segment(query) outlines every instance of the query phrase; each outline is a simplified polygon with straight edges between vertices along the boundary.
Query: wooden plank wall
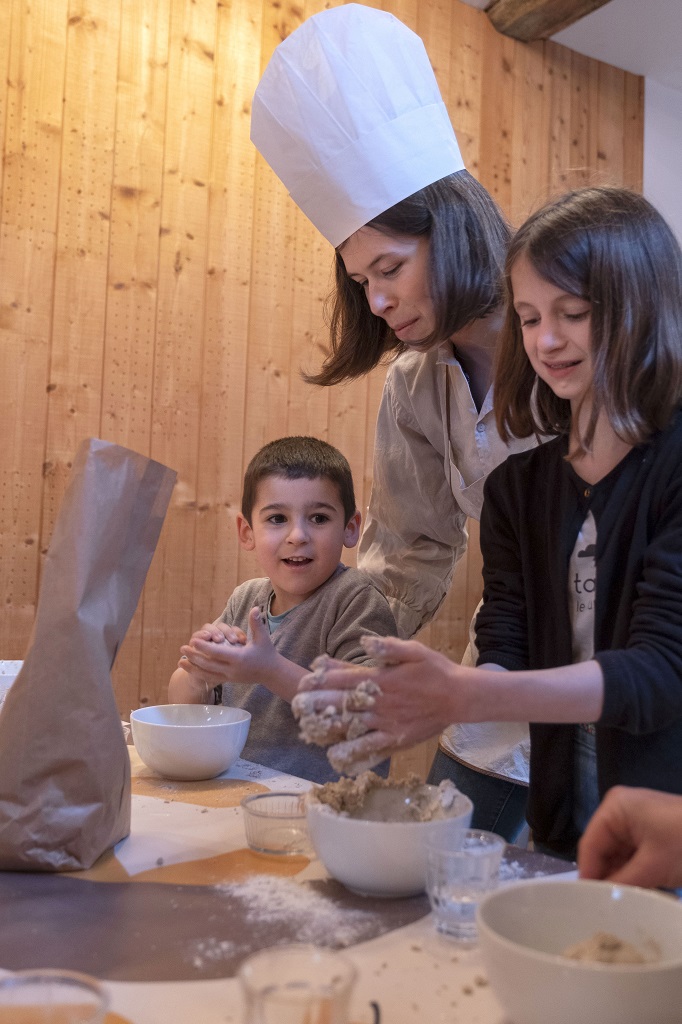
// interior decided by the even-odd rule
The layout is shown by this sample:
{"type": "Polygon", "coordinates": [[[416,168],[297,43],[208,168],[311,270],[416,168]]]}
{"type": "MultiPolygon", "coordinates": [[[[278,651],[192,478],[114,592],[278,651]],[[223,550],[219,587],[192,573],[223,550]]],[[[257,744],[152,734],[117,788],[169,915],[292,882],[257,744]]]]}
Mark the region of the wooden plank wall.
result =
{"type": "MultiPolygon", "coordinates": [[[[161,702],[180,647],[195,627],[218,614],[235,583],[258,573],[254,560],[239,550],[234,529],[244,466],[261,444],[285,433],[311,433],[329,439],[349,456],[363,506],[369,497],[374,424],[384,371],[343,388],[318,390],[301,383],[298,367],[319,365],[325,344],[322,306],[330,285],[332,251],[296,208],[249,141],[250,100],[274,45],[324,4],[315,0],[5,0],[0,5],[0,435],[2,439],[0,498],[0,657],[22,658],[30,635],[44,556],[76,447],[85,436],[98,435],[150,455],[179,470],[178,484],[142,599],[114,672],[121,714],[144,702],[161,702]]],[[[484,14],[454,0],[389,0],[383,5],[423,36],[470,170],[489,188],[516,224],[552,192],[589,181],[641,185],[643,81],[550,43],[521,45],[494,32],[484,14]]],[[[459,568],[452,593],[423,638],[452,656],[460,655],[481,584],[476,524],[469,553],[459,568]]]]}

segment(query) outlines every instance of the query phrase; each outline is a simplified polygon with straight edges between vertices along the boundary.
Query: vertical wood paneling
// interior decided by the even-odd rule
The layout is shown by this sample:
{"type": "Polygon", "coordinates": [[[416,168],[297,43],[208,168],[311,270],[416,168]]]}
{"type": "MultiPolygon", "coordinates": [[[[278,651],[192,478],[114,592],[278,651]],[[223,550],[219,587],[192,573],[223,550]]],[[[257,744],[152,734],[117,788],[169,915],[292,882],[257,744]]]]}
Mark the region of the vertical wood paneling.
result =
{"type": "MultiPolygon", "coordinates": [[[[0,467],[0,562],[3,584],[0,638],[2,657],[22,657],[30,631],[39,582],[40,550],[46,548],[73,454],[84,435],[97,434],[151,455],[179,470],[178,483],[141,603],[117,662],[114,681],[122,714],[140,703],[162,701],[180,646],[192,629],[218,614],[235,583],[259,572],[256,561],[238,548],[235,527],[244,464],[264,442],[287,433],[311,433],[331,440],[350,458],[361,508],[370,496],[374,426],[386,368],[344,388],[318,389],[303,384],[298,370],[318,367],[327,345],[322,305],[332,283],[333,251],[299,211],[249,141],[250,102],[261,72],[277,43],[328,0],[6,0],[0,9],[0,120],[3,162],[0,184],[0,356],[4,388],[0,396],[0,424],[7,454],[0,467]]],[[[373,0],[422,35],[458,135],[466,165],[495,195],[515,224],[555,190],[585,181],[608,180],[641,187],[643,81],[545,42],[525,46],[495,33],[484,14],[454,0],[373,0]]],[[[481,587],[477,524],[470,524],[470,551],[457,569],[452,591],[423,637],[452,657],[460,657],[481,587]]]]}
{"type": "Polygon", "coordinates": [[[148,454],[151,440],[158,271],[169,42],[169,0],[123,0],[116,100],[115,155],[111,201],[111,220],[101,428],[107,437],[148,454]]]}
{"type": "Polygon", "coordinates": [[[602,63],[599,67],[598,139],[597,159],[600,176],[608,183],[618,183],[623,181],[625,120],[624,113],[625,85],[625,72],[602,63]]]}
{"type": "Polygon", "coordinates": [[[309,386],[303,383],[299,368],[316,369],[328,351],[328,332],[325,325],[323,312],[325,301],[332,288],[334,252],[332,247],[304,216],[296,216],[296,230],[293,271],[294,292],[292,306],[291,342],[292,370],[288,381],[287,430],[289,434],[315,435],[327,439],[329,431],[329,389],[309,386]]]}
{"type": "Polygon", "coordinates": [[[589,127],[590,119],[589,96],[589,60],[580,54],[572,53],[571,60],[570,133],[569,131],[570,149],[571,182],[572,188],[590,185],[590,134],[589,127]]]}
{"type": "MultiPolygon", "coordinates": [[[[123,0],[116,100],[116,120],[103,378],[101,430],[104,437],[146,454],[150,453],[155,371],[155,348],[162,189],[168,67],[170,12],[169,0],[123,0]]],[[[114,679],[120,706],[125,717],[139,702],[145,603],[140,601],[116,661],[114,679]]]]}
{"type": "MultiPolygon", "coordinates": [[[[8,103],[8,95],[10,87],[10,44],[12,24],[13,2],[5,2],[0,10],[0,130],[4,133],[7,129],[8,103]]],[[[0,204],[2,200],[2,185],[4,166],[4,161],[0,161],[0,204]]]]}
{"type": "Polygon", "coordinates": [[[21,657],[30,632],[37,602],[46,441],[46,425],[61,148],[68,0],[16,1],[2,5],[2,57],[5,82],[2,87],[3,113],[0,129],[3,133],[2,199],[0,213],[0,429],[3,440],[0,491],[0,572],[2,580],[2,613],[0,617],[0,641],[5,657],[21,657]]]}
{"type": "Polygon", "coordinates": [[[208,254],[205,298],[206,304],[199,454],[196,540],[194,556],[194,588],[186,609],[190,619],[190,630],[217,617],[238,580],[238,551],[236,517],[239,507],[243,469],[243,431],[249,404],[245,386],[249,354],[247,345],[251,283],[253,228],[253,181],[257,154],[249,139],[251,99],[261,72],[260,52],[261,14],[248,0],[236,0],[217,9],[216,57],[208,218],[208,254]]]}
{"type": "Polygon", "coordinates": [[[549,135],[549,89],[543,44],[534,43],[518,49],[516,55],[513,106],[512,173],[511,205],[508,214],[513,225],[518,225],[546,199],[548,184],[548,171],[551,149],[547,142],[549,135]]]}
{"type": "Polygon", "coordinates": [[[482,65],[488,72],[483,78],[480,113],[480,154],[479,179],[506,212],[510,210],[512,191],[512,138],[514,130],[513,120],[514,68],[518,45],[508,38],[497,33],[486,20],[483,36],[482,65]]]}
{"type": "Polygon", "coordinates": [[[197,467],[200,454],[199,413],[202,398],[203,340],[208,237],[209,182],[216,37],[216,6],[214,0],[202,0],[189,4],[182,0],[171,0],[170,41],[166,124],[161,211],[158,294],[151,455],[178,471],[178,481],[146,586],[143,606],[145,641],[142,653],[141,701],[155,703],[177,662],[179,646],[186,640],[194,574],[193,559],[197,509],[197,467]]]}
{"type": "Polygon", "coordinates": [[[600,83],[599,76],[599,67],[598,63],[590,62],[587,79],[589,116],[588,123],[588,165],[593,183],[597,185],[601,171],[598,164],[598,153],[599,149],[598,140],[598,118],[600,83]]]}
{"type": "Polygon", "coordinates": [[[106,308],[109,238],[113,168],[117,60],[120,28],[120,4],[104,0],[69,0],[66,39],[66,69],[64,85],[64,113],[59,175],[57,249],[54,267],[54,301],[50,355],[50,373],[45,463],[46,467],[41,545],[45,548],[56,517],[76,449],[85,436],[99,435],[102,397],[103,343],[106,308]]]}
{"type": "Polygon", "coordinates": [[[445,97],[451,97],[451,82],[453,74],[452,59],[452,18],[453,6],[450,0],[421,0],[417,8],[417,20],[416,31],[422,39],[431,40],[428,53],[441,94],[445,97]]]}
{"type": "Polygon", "coordinates": [[[484,34],[486,30],[486,19],[482,19],[473,8],[459,4],[453,9],[457,16],[452,18],[451,33],[451,54],[450,89],[446,102],[465,165],[475,177],[479,177],[481,97],[483,76],[482,53],[484,34]]]}
{"type": "Polygon", "coordinates": [[[549,185],[552,193],[564,191],[572,187],[571,162],[571,102],[572,98],[571,83],[571,54],[569,50],[556,44],[546,43],[546,69],[550,77],[549,124],[550,142],[549,185]]]}
{"type": "Polygon", "coordinates": [[[643,182],[644,138],[643,132],[644,114],[644,96],[645,80],[641,76],[625,75],[624,115],[624,153],[623,184],[635,190],[641,190],[643,182]]]}

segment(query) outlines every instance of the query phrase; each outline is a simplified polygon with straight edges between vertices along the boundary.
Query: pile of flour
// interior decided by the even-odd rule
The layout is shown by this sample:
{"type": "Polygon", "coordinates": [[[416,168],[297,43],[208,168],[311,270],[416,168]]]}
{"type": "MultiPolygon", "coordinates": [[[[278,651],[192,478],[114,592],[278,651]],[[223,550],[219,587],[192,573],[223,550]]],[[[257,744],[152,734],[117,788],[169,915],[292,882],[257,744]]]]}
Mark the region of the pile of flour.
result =
{"type": "Polygon", "coordinates": [[[293,880],[269,875],[256,875],[238,883],[221,884],[215,887],[217,891],[240,901],[247,910],[249,921],[274,924],[282,922],[297,933],[297,941],[322,946],[347,947],[360,941],[376,932],[376,917],[371,911],[345,909],[309,886],[293,880]]]}

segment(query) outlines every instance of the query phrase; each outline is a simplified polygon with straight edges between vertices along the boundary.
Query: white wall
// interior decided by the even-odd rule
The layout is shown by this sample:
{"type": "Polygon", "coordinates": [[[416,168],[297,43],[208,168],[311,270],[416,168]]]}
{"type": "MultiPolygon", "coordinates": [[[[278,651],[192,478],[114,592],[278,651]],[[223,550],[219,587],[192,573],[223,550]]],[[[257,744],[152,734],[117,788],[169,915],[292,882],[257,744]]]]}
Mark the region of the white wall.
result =
{"type": "Polygon", "coordinates": [[[644,173],[643,192],[666,218],[682,244],[682,61],[680,54],[682,35],[682,0],[612,0],[554,36],[554,40],[581,53],[645,77],[644,173]]]}
{"type": "Polygon", "coordinates": [[[645,195],[659,210],[673,229],[682,245],[682,92],[648,77],[645,82],[644,167],[643,190],[645,195]]]}
{"type": "MultiPolygon", "coordinates": [[[[660,210],[682,242],[682,0],[611,0],[603,6],[552,37],[557,42],[590,57],[645,77],[644,177],[643,193],[660,210]]],[[[472,6],[486,8],[489,0],[462,0],[472,6]]]]}
{"type": "Polygon", "coordinates": [[[602,7],[580,19],[568,28],[554,35],[553,40],[586,55],[647,78],[651,78],[674,89],[682,90],[682,61],[680,57],[680,43],[682,39],[682,3],[678,0],[611,0],[602,7]]]}

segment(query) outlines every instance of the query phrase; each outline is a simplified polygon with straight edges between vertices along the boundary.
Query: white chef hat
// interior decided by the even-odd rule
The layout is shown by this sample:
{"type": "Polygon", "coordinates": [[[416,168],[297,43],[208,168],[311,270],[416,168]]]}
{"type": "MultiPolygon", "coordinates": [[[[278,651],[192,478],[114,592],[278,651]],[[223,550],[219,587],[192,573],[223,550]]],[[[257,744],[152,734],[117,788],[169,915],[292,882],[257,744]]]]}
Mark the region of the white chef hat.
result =
{"type": "Polygon", "coordinates": [[[254,95],[250,137],[305,214],[335,248],[368,221],[429,184],[464,168],[460,151],[422,40],[391,14],[353,3],[313,15],[276,48],[254,95]]]}

